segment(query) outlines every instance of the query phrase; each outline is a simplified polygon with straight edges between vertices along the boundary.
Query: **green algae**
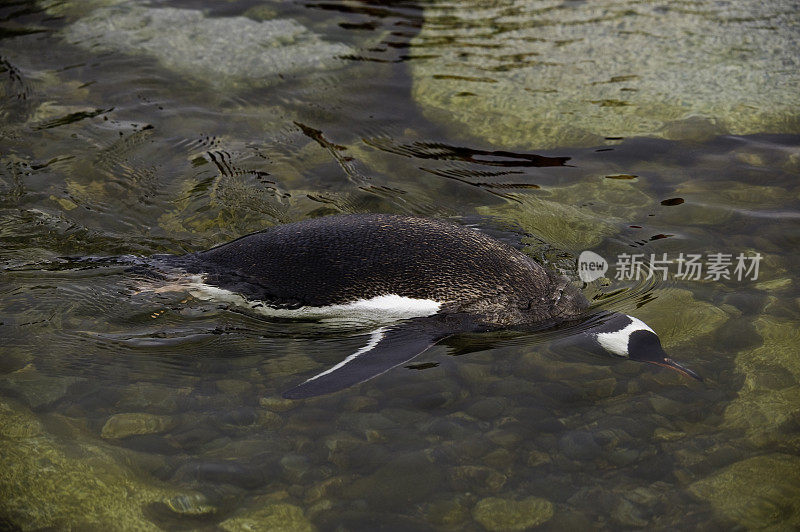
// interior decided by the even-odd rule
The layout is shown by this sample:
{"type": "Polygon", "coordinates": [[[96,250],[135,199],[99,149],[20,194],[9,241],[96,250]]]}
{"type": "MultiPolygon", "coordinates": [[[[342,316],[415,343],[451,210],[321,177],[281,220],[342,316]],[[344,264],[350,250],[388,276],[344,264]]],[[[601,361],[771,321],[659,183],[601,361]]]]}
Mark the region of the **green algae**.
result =
{"type": "Polygon", "coordinates": [[[414,82],[413,95],[428,117],[499,146],[520,146],[528,148],[601,144],[606,137],[656,136],[695,140],[722,133],[800,132],[800,94],[793,89],[800,83],[800,60],[794,52],[800,33],[794,5],[788,1],[764,3],[752,0],[721,8],[709,1],[695,3],[691,9],[625,0],[560,4],[512,0],[485,2],[468,8],[444,1],[426,5],[422,31],[413,39],[413,50],[423,58],[410,64],[414,82]]]}
{"type": "Polygon", "coordinates": [[[495,497],[491,497],[480,500],[473,509],[472,513],[475,520],[491,532],[525,530],[537,526],[550,520],[554,514],[553,504],[545,499],[532,496],[519,501],[495,497]]]}
{"type": "Polygon", "coordinates": [[[784,454],[769,454],[750,458],[737,462],[689,486],[689,492],[699,498],[710,502],[717,512],[736,521],[748,529],[796,530],[800,525],[800,457],[784,454]]]}

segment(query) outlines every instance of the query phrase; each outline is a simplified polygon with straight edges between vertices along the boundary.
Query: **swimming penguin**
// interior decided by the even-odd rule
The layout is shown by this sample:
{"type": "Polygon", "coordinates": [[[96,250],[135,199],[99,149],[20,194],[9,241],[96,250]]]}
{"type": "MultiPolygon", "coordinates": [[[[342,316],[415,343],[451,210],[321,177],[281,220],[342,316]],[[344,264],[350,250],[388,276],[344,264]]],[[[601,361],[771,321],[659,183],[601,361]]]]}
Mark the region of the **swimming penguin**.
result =
{"type": "MultiPolygon", "coordinates": [[[[376,214],[329,216],[278,226],[252,234],[208,250],[179,257],[173,262],[193,276],[193,294],[228,301],[277,317],[316,319],[343,318],[385,322],[373,332],[367,344],[331,368],[313,376],[284,393],[286,398],[302,398],[334,392],[367,380],[411,360],[441,340],[454,334],[517,327],[544,328],[578,318],[589,307],[586,297],[565,277],[556,275],[517,250],[475,230],[444,221],[410,216],[376,214]]],[[[610,312],[585,334],[613,355],[667,367],[700,380],[698,375],[670,359],[664,351],[655,332],[635,317],[610,312]]]]}

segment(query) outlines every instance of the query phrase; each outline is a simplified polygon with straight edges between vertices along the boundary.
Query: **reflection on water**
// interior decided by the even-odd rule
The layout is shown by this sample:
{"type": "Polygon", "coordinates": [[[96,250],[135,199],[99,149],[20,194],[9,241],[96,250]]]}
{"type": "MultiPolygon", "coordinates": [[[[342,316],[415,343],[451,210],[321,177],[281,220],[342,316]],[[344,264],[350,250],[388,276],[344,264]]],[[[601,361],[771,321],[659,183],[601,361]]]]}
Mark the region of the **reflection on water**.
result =
{"type": "Polygon", "coordinates": [[[390,523],[403,530],[552,528],[797,527],[800,386],[798,290],[792,268],[799,240],[800,148],[795,87],[797,15],[780,2],[745,7],[697,2],[658,7],[615,2],[444,4],[233,1],[214,7],[191,0],[152,4],[101,0],[89,2],[13,2],[0,7],[0,526],[12,528],[200,528],[373,529],[390,523]],[[703,385],[641,364],[600,357],[572,345],[565,330],[533,335],[510,332],[462,335],[431,349],[410,365],[334,395],[301,401],[281,400],[280,392],[359,349],[370,331],[325,329],[312,323],[271,322],[183,293],[140,292],[147,275],[107,257],[196,251],[267,226],[339,212],[396,212],[449,218],[497,237],[577,280],[575,258],[587,248],[612,261],[621,254],[758,253],[764,256],[758,280],[615,279],[614,270],[583,288],[597,306],[634,314],[656,329],[669,353],[706,377],[703,385]],[[653,45],[672,66],[655,83],[653,45]],[[749,83],[757,77],[763,99],[749,100],[749,83]],[[608,54],[628,34],[637,46],[608,54]],[[606,62],[632,56],[624,73],[606,62]],[[170,36],[161,26],[177,17],[183,22],[170,36]],[[679,100],[661,99],[666,86],[679,100]]]}

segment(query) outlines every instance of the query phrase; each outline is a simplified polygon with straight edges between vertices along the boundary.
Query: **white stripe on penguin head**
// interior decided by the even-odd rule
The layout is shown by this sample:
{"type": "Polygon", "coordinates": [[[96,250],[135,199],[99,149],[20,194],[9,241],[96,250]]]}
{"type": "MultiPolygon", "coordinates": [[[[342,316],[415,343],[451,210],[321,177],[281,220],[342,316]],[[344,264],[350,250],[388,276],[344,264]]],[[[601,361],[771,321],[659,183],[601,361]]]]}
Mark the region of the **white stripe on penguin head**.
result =
{"type": "Polygon", "coordinates": [[[636,331],[643,330],[655,333],[650,327],[640,320],[634,317],[625,315],[631,322],[623,328],[617,331],[600,333],[596,335],[598,341],[603,348],[612,353],[618,356],[625,357],[629,356],[628,348],[630,336],[636,331]]]}

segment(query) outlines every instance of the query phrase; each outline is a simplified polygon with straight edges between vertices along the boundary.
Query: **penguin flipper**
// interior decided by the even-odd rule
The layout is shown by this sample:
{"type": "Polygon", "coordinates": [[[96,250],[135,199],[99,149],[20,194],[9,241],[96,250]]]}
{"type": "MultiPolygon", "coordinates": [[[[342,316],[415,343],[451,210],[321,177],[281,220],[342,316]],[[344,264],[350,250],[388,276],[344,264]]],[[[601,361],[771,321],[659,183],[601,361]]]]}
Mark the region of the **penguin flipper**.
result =
{"type": "Polygon", "coordinates": [[[332,393],[373,378],[416,357],[441,340],[451,335],[453,331],[438,327],[431,327],[429,323],[421,323],[415,320],[392,326],[382,327],[373,331],[367,344],[334,366],[308,379],[302,383],[282,393],[283,398],[296,399],[305,398],[332,393]]]}

